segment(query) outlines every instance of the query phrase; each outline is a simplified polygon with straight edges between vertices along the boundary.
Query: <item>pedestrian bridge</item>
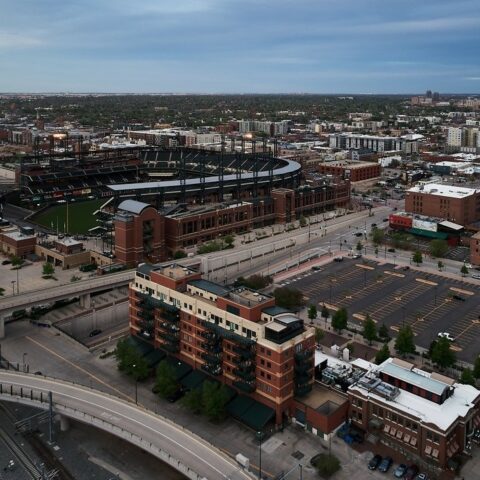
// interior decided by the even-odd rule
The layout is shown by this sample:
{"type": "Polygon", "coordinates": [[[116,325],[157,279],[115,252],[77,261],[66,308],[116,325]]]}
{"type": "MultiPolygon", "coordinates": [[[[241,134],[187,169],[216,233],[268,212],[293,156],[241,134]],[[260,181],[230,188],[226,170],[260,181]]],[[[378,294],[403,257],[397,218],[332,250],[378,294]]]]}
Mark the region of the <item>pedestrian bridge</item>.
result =
{"type": "Polygon", "coordinates": [[[0,400],[10,401],[46,409],[50,408],[49,397],[51,391],[53,412],[60,415],[62,425],[66,427],[69,418],[86,423],[111,433],[139,447],[168,464],[192,480],[251,480],[255,478],[217,448],[189,431],[169,420],[139,406],[102,392],[62,380],[16,372],[0,370],[0,400]]]}

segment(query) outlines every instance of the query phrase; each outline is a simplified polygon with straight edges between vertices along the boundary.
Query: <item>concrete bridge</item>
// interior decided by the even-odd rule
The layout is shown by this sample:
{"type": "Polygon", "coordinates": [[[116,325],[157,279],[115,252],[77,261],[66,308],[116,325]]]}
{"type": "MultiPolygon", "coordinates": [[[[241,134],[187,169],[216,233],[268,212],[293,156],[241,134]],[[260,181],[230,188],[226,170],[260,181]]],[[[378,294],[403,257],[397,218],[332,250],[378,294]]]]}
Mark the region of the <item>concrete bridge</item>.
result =
{"type": "Polygon", "coordinates": [[[50,378],[9,371],[0,370],[0,399],[24,404],[43,409],[50,409],[49,395],[51,391],[53,410],[59,416],[62,430],[67,430],[69,418],[89,424],[113,434],[139,447],[165,462],[192,480],[251,480],[255,478],[252,474],[244,470],[235,462],[217,448],[180,426],[143,408],[110,395],[68,382],[50,378]]]}

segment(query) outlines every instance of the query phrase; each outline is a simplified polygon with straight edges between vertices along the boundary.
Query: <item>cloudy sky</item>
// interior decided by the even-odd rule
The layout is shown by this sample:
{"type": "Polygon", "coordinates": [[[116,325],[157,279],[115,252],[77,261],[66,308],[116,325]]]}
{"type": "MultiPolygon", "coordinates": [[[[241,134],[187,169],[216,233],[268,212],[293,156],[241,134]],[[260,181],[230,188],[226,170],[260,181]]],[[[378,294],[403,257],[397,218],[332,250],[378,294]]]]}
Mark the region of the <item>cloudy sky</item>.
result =
{"type": "Polygon", "coordinates": [[[38,91],[49,92],[218,92],[407,93],[423,92],[427,89],[443,92],[480,92],[480,0],[0,0],[0,92],[38,91]]]}

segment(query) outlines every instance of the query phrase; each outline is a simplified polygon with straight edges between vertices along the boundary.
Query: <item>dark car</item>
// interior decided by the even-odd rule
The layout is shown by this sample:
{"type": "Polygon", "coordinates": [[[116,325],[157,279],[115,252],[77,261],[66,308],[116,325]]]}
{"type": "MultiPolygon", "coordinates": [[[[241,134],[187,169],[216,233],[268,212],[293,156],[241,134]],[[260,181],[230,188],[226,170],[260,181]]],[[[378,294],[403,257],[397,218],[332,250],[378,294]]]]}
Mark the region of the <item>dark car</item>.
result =
{"type": "Polygon", "coordinates": [[[10,260],[4,260],[3,262],[2,260],[2,265],[8,265],[12,263],[10,260]]]}
{"type": "Polygon", "coordinates": [[[388,250],[387,251],[391,253],[394,253],[395,252],[395,248],[388,248],[388,250]]]}
{"type": "Polygon", "coordinates": [[[372,223],[371,226],[371,228],[373,228],[377,227],[377,224],[376,223],[372,223]]]}
{"type": "Polygon", "coordinates": [[[378,467],[378,470],[381,472],[386,473],[390,468],[393,463],[393,459],[392,458],[387,456],[383,458],[378,467]]]}
{"type": "Polygon", "coordinates": [[[405,480],[414,480],[419,471],[419,469],[416,465],[412,465],[408,467],[408,468],[405,475],[405,480]]]}
{"type": "Polygon", "coordinates": [[[407,470],[407,466],[405,464],[401,464],[397,466],[397,467],[394,471],[394,477],[397,478],[403,478],[407,470]]]}
{"type": "Polygon", "coordinates": [[[382,457],[380,455],[376,454],[370,460],[368,464],[368,469],[371,470],[376,470],[382,461],[382,457]]]}
{"type": "Polygon", "coordinates": [[[452,298],[459,301],[465,301],[465,298],[459,295],[455,294],[454,294],[452,298]]]}
{"type": "Polygon", "coordinates": [[[388,218],[385,218],[381,221],[386,222],[390,221],[389,220],[388,218]]]}
{"type": "Polygon", "coordinates": [[[406,271],[410,270],[410,267],[409,266],[405,266],[404,265],[403,270],[406,271]]]}
{"type": "Polygon", "coordinates": [[[93,337],[98,335],[102,333],[102,330],[100,329],[95,329],[93,330],[89,333],[89,337],[93,337]]]}
{"type": "Polygon", "coordinates": [[[184,389],[180,387],[175,392],[168,396],[166,398],[168,402],[173,403],[175,402],[184,396],[186,392],[185,391],[184,389]]]}
{"type": "Polygon", "coordinates": [[[335,257],[334,260],[335,262],[339,262],[343,261],[343,257],[335,257]]]}
{"type": "Polygon", "coordinates": [[[363,236],[362,232],[358,232],[354,233],[354,235],[358,237],[363,236]]]}
{"type": "Polygon", "coordinates": [[[34,375],[42,375],[42,372],[40,371],[36,371],[35,370],[34,375]]]}

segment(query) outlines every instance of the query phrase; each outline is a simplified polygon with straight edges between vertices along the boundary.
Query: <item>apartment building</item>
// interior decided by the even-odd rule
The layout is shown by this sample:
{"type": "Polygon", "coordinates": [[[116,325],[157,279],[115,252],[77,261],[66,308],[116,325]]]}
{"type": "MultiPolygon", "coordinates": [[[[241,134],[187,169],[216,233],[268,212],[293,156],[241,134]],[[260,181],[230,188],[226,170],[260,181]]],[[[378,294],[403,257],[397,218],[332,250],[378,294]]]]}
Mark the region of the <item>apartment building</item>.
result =
{"type": "Polygon", "coordinates": [[[353,423],[376,437],[383,443],[399,451],[413,461],[425,466],[446,468],[450,459],[456,454],[462,452],[476,428],[480,426],[480,392],[474,386],[459,384],[451,379],[436,373],[431,373],[415,368],[414,365],[396,358],[390,358],[379,366],[375,366],[348,390],[350,406],[350,417],[353,423]]]}
{"type": "Polygon", "coordinates": [[[480,190],[468,188],[438,184],[422,184],[414,187],[408,190],[405,195],[405,211],[409,213],[441,218],[455,223],[464,226],[480,220],[480,190]]]}
{"type": "Polygon", "coordinates": [[[400,151],[409,154],[418,152],[419,141],[424,138],[422,135],[414,134],[409,134],[397,137],[389,136],[378,136],[349,133],[337,133],[329,135],[329,145],[331,148],[344,149],[369,149],[375,152],[400,151]]]}
{"type": "Polygon", "coordinates": [[[295,398],[308,394],[312,390],[314,371],[314,329],[306,326],[302,320],[290,312],[276,306],[273,297],[243,287],[237,288],[225,287],[203,279],[200,273],[192,269],[173,264],[157,265],[142,264],[137,269],[135,278],[130,287],[130,300],[129,313],[131,334],[141,336],[155,346],[209,375],[271,408],[275,411],[275,423],[279,425],[291,417],[295,398]]]}

